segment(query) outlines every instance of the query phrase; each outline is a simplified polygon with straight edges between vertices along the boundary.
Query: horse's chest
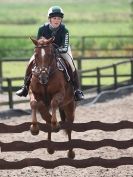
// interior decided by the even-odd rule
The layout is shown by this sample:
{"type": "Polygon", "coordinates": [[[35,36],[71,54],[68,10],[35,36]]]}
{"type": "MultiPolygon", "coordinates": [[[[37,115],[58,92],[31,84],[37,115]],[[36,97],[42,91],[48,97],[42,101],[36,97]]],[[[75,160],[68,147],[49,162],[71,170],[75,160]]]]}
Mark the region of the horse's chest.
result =
{"type": "Polygon", "coordinates": [[[61,83],[60,85],[61,82],[58,81],[57,83],[57,80],[54,78],[49,80],[48,84],[44,85],[46,84],[41,84],[35,76],[32,80],[31,85],[30,85],[32,92],[33,90],[34,95],[40,95],[42,97],[47,94],[48,95],[52,96],[58,92],[62,92],[63,87],[61,83]]]}

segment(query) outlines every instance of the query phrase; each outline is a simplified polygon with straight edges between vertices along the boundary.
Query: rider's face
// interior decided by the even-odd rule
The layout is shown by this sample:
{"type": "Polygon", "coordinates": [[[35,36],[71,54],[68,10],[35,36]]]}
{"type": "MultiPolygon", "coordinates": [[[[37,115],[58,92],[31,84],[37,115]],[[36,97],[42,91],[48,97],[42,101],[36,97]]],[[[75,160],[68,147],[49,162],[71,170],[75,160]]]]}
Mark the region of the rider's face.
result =
{"type": "Polygon", "coordinates": [[[52,17],[49,19],[51,24],[53,27],[53,28],[57,28],[60,24],[62,22],[62,18],[60,17],[52,17]]]}

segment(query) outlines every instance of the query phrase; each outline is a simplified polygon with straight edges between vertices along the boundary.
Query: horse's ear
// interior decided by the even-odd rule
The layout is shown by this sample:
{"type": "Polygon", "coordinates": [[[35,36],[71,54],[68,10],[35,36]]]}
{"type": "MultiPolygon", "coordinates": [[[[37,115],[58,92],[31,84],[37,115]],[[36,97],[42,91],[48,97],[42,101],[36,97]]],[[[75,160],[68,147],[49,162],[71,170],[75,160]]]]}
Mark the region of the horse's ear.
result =
{"type": "Polygon", "coordinates": [[[53,38],[52,36],[49,40],[48,38],[48,42],[49,44],[52,43],[55,39],[54,35],[53,38]]]}
{"type": "Polygon", "coordinates": [[[30,38],[35,45],[39,44],[37,43],[39,42],[35,39],[31,37],[30,38]]]}
{"type": "Polygon", "coordinates": [[[54,35],[51,40],[52,40],[52,43],[55,39],[54,35]]]}

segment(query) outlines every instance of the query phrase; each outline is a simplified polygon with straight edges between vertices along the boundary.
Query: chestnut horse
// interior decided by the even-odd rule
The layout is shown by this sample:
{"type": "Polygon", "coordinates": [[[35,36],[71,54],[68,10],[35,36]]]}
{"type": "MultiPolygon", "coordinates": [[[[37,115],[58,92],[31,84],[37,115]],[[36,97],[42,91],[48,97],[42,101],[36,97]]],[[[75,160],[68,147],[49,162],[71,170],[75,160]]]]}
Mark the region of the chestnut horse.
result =
{"type": "MultiPolygon", "coordinates": [[[[74,93],[73,89],[72,84],[65,79],[64,74],[63,72],[58,69],[57,64],[57,58],[55,50],[55,44],[53,43],[54,39],[53,38],[47,39],[46,39],[42,37],[42,38],[38,40],[31,38],[32,42],[36,45],[34,50],[35,54],[35,66],[32,70],[32,75],[31,82],[29,88],[30,104],[32,112],[32,124],[30,129],[32,134],[35,135],[39,133],[39,128],[37,120],[36,112],[38,111],[41,115],[41,116],[46,122],[46,124],[50,124],[51,128],[51,129],[48,133],[48,140],[52,141],[51,140],[51,131],[53,130],[57,131],[58,128],[59,130],[59,123],[57,123],[57,121],[56,112],[59,107],[60,116],[62,121],[67,122],[73,123],[75,114],[75,110],[76,106],[74,98],[74,93]]],[[[69,149],[68,156],[68,157],[73,158],[75,157],[75,153],[74,153],[73,149],[69,149]]],[[[71,130],[67,128],[66,133],[67,131],[69,141],[71,141],[71,130]]],[[[49,148],[47,149],[50,154],[54,153],[54,149],[49,148]]]]}

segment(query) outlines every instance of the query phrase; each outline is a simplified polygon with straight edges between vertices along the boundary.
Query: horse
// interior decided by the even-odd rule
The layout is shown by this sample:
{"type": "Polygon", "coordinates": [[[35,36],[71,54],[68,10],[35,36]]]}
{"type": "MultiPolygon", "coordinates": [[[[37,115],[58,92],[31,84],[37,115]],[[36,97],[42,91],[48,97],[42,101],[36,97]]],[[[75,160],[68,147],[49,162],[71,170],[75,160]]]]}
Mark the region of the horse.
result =
{"type": "MultiPolygon", "coordinates": [[[[60,129],[60,125],[57,121],[57,117],[56,115],[57,109],[59,109],[60,117],[63,122],[73,123],[74,121],[76,105],[74,98],[74,93],[73,88],[71,83],[67,81],[65,77],[63,72],[58,69],[57,64],[58,59],[56,53],[56,48],[54,42],[54,37],[47,39],[43,37],[38,40],[31,38],[31,39],[35,46],[34,51],[35,61],[35,65],[33,69],[32,68],[32,73],[31,82],[29,87],[30,107],[31,107],[32,123],[30,129],[30,130],[33,135],[37,135],[39,132],[39,128],[37,120],[37,114],[36,116],[37,111],[39,112],[43,120],[45,120],[46,124],[51,126],[49,127],[51,127],[49,131],[48,132],[48,140],[51,141],[51,134],[53,130],[57,131],[60,129]]],[[[68,153],[68,157],[70,158],[74,158],[76,153],[72,150],[74,149],[69,149],[68,153]]],[[[71,140],[71,132],[73,131],[68,128],[66,130],[68,137],[69,143],[71,140]]],[[[49,147],[47,150],[49,154],[53,154],[54,150],[53,149],[49,147]]]]}

